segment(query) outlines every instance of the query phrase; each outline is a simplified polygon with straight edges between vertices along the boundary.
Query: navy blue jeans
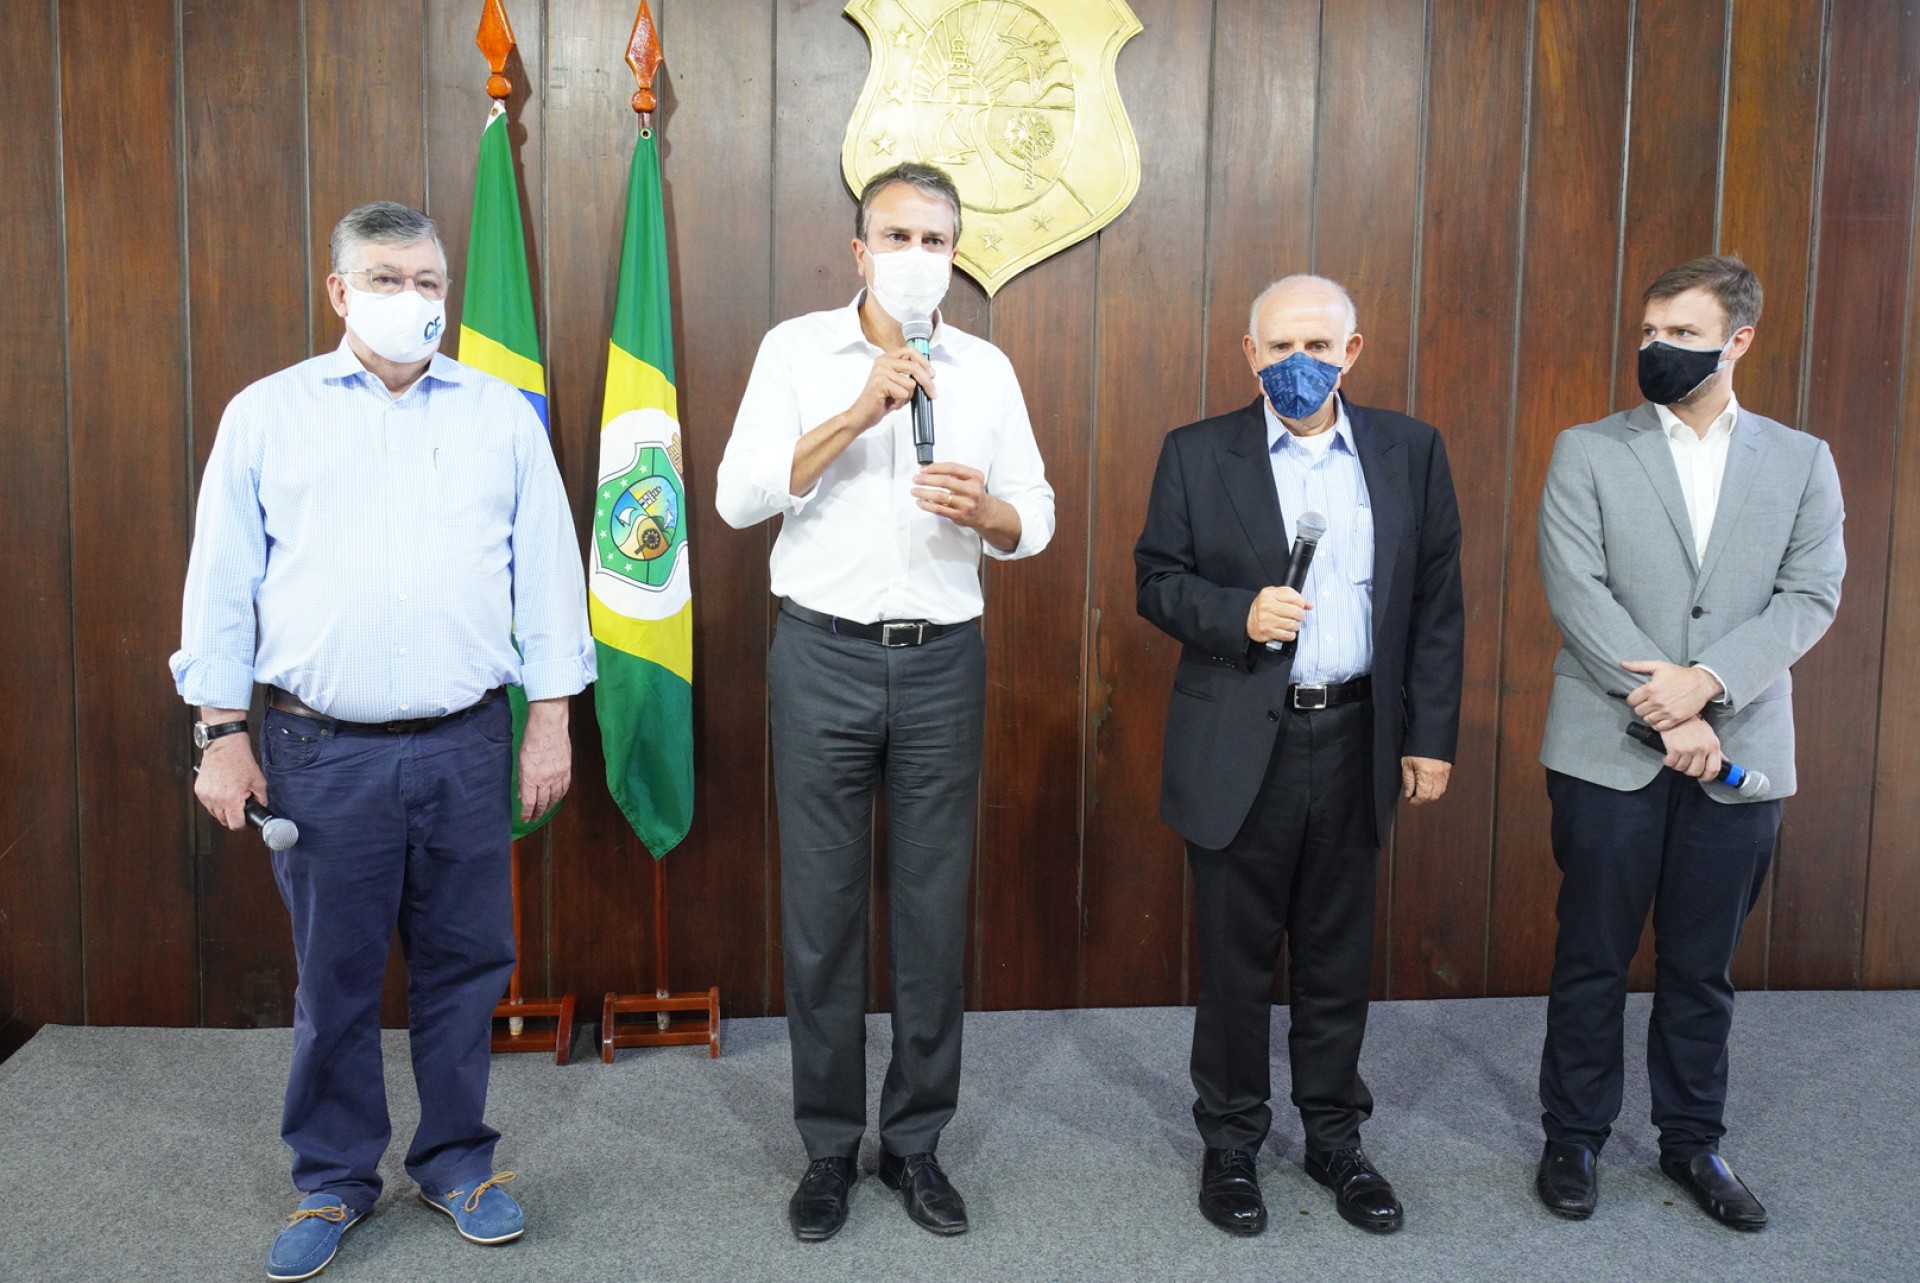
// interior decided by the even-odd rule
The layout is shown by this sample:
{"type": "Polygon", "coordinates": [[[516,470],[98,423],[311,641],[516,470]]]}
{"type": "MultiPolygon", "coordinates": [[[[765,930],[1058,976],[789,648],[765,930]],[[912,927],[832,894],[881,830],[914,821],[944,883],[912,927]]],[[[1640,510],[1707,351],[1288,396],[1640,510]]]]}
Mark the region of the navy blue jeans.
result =
{"type": "Polygon", "coordinates": [[[290,915],[298,968],[294,1050],[282,1117],[282,1137],[294,1151],[293,1182],[303,1192],[330,1192],[361,1212],[371,1210],[383,1187],[376,1168],[391,1136],[381,1061],[379,1006],[386,963],[396,927],[408,966],[410,1047],[421,1118],[406,1159],[407,1171],[429,1191],[453,1189],[490,1176],[497,1133],[485,1124],[492,1014],[514,965],[511,913],[509,804],[511,727],[509,704],[499,696],[427,731],[392,736],[270,710],[262,732],[262,758],[272,810],[298,823],[301,841],[273,857],[276,880],[290,915]]]}

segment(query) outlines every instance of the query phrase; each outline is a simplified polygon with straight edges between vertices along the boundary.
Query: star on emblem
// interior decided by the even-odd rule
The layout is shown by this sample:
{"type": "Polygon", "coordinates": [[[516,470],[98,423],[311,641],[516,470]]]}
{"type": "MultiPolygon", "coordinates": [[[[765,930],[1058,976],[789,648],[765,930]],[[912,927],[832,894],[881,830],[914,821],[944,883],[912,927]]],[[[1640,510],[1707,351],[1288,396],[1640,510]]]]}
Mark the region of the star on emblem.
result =
{"type": "Polygon", "coordinates": [[[1042,212],[1035,212],[1030,217],[1035,230],[1043,232],[1050,230],[1051,217],[1042,212]]]}
{"type": "Polygon", "coordinates": [[[878,154],[891,157],[894,149],[895,144],[891,137],[886,135],[881,135],[873,140],[873,147],[878,154]]]}
{"type": "Polygon", "coordinates": [[[1002,239],[1000,232],[993,230],[988,230],[982,233],[982,244],[984,249],[997,252],[1002,239]]]}
{"type": "Polygon", "coordinates": [[[912,34],[908,27],[904,24],[897,29],[894,38],[895,45],[901,47],[909,47],[912,41],[912,34]]]}
{"type": "Polygon", "coordinates": [[[884,89],[889,99],[896,104],[904,101],[904,92],[898,82],[891,82],[884,89]]]}

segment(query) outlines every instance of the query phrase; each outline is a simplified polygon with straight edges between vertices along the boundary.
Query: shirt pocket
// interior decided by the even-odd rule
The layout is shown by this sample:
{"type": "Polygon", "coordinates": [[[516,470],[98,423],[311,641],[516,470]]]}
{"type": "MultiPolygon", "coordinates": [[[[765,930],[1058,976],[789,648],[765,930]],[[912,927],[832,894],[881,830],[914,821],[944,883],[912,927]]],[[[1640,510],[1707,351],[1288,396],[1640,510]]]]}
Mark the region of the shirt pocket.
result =
{"type": "Polygon", "coordinates": [[[1344,549],[1347,564],[1344,568],[1350,583],[1370,587],[1374,580],[1375,538],[1373,515],[1369,499],[1362,498],[1354,509],[1344,549]]]}

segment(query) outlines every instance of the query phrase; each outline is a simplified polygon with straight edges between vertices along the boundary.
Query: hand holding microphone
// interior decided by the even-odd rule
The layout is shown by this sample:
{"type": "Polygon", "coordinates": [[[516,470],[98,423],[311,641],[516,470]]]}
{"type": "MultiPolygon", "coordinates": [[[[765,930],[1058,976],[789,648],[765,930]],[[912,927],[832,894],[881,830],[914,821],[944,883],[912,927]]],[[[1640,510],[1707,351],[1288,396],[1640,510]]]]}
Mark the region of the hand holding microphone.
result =
{"type": "MultiPolygon", "coordinates": [[[[1297,593],[1304,587],[1319,541],[1327,532],[1328,524],[1325,515],[1315,509],[1300,514],[1295,523],[1295,538],[1289,562],[1285,587],[1297,593]]],[[[1291,654],[1297,645],[1297,630],[1295,637],[1285,641],[1269,640],[1265,643],[1267,649],[1280,654],[1291,654]]]]}
{"type": "MultiPolygon", "coordinates": [[[[249,792],[243,795],[243,811],[246,821],[254,826],[269,849],[280,852],[289,849],[299,841],[299,830],[293,821],[275,815],[258,801],[249,792]]],[[[201,767],[197,765],[193,768],[196,776],[200,775],[201,767]]],[[[216,819],[221,817],[209,807],[216,819]]],[[[208,800],[201,796],[204,805],[208,800]]]]}
{"type": "MultiPolygon", "coordinates": [[[[1713,779],[1737,791],[1742,797],[1753,799],[1765,796],[1770,789],[1770,779],[1761,771],[1744,769],[1730,760],[1723,759],[1720,769],[1713,779]]],[[[1643,722],[1636,721],[1628,724],[1627,733],[1630,738],[1663,754],[1667,751],[1662,734],[1643,722]]]]}
{"type": "MultiPolygon", "coordinates": [[[[924,468],[934,461],[934,421],[930,398],[925,388],[916,380],[911,393],[914,444],[918,464],[924,468]]],[[[903,334],[909,346],[924,358],[930,358],[930,340],[933,326],[929,317],[922,315],[912,315],[902,325],[903,334]]]]}

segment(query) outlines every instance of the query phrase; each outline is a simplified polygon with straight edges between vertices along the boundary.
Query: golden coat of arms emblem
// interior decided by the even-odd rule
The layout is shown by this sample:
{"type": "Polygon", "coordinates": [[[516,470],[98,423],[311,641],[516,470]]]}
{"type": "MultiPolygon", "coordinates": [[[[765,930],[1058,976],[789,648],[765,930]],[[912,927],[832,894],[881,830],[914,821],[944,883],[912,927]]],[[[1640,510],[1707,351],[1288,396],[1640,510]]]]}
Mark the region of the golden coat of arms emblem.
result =
{"type": "Polygon", "coordinates": [[[964,214],[956,261],[992,295],[1018,272],[1098,231],[1124,210],[1139,188],[1140,166],[1136,139],[1120,98],[1114,69],[1120,48],[1143,27],[1124,0],[851,0],[844,10],[867,34],[871,52],[869,73],[843,142],[843,173],[856,193],[873,176],[906,159],[936,165],[950,173],[961,195],[964,214]]]}

